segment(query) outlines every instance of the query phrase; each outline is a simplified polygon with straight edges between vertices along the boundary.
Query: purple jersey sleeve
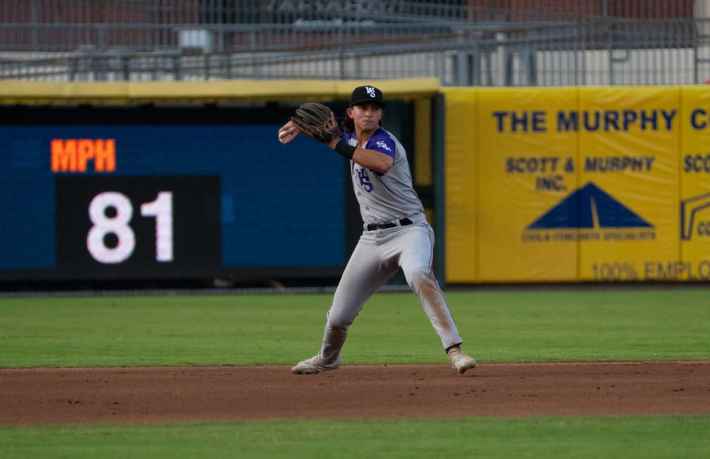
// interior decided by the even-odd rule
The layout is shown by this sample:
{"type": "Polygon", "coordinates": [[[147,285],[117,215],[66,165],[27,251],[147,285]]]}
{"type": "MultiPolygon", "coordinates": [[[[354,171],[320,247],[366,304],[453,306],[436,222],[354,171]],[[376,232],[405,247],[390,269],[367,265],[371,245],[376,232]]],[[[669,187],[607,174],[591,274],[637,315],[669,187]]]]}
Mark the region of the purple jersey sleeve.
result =
{"type": "Polygon", "coordinates": [[[394,140],[382,130],[378,130],[368,141],[366,148],[372,150],[388,155],[394,159],[395,155],[396,148],[394,140]]]}

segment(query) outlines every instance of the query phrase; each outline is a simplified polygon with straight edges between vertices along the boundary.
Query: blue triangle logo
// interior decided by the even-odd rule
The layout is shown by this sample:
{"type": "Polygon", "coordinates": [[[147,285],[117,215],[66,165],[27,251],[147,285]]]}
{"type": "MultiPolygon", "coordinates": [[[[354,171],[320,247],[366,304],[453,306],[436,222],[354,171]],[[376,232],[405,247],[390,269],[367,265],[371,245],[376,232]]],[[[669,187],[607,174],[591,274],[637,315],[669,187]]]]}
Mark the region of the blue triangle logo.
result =
{"type": "Polygon", "coordinates": [[[653,226],[634,212],[590,181],[583,187],[575,191],[550,210],[533,222],[527,229],[533,230],[540,229],[567,229],[632,228],[649,228],[653,226]]]}

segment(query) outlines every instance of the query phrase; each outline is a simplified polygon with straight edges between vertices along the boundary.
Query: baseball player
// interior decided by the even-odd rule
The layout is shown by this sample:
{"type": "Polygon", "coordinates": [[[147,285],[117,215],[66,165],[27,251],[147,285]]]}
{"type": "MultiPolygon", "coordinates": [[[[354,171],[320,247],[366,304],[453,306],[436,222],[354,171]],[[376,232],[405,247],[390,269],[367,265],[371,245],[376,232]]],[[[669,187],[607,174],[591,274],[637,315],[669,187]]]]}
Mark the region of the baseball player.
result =
{"type": "Polygon", "coordinates": [[[383,92],[373,86],[360,86],[353,90],[349,106],[346,110],[345,130],[341,134],[331,110],[320,104],[303,104],[278,132],[279,142],[290,143],[300,132],[324,143],[350,161],[351,176],[364,225],[362,234],[341,277],[328,313],[320,353],[298,363],[291,370],[297,374],[314,374],[338,368],[341,363],[340,354],[349,328],[369,297],[383,285],[401,268],[409,286],[416,295],[439,337],[452,366],[460,375],[476,366],[476,361],[461,350],[462,340],[432,269],[434,234],[425,217],[422,204],[413,188],[406,152],[404,148],[395,136],[380,126],[383,115],[383,92]]]}

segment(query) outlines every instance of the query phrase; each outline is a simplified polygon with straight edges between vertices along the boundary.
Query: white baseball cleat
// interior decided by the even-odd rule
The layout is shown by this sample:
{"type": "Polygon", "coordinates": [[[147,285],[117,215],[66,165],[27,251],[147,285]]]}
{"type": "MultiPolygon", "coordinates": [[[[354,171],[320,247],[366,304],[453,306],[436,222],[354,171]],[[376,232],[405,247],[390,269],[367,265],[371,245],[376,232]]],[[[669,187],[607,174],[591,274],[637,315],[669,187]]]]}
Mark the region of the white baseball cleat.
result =
{"type": "Polygon", "coordinates": [[[456,369],[459,374],[464,374],[467,370],[475,368],[477,364],[476,360],[472,357],[466,354],[461,350],[459,346],[451,348],[448,352],[448,357],[453,368],[456,369]]]}
{"type": "Polygon", "coordinates": [[[338,369],[342,361],[339,356],[334,363],[325,363],[320,354],[315,356],[297,363],[291,370],[293,374],[317,374],[323,371],[338,369]]]}

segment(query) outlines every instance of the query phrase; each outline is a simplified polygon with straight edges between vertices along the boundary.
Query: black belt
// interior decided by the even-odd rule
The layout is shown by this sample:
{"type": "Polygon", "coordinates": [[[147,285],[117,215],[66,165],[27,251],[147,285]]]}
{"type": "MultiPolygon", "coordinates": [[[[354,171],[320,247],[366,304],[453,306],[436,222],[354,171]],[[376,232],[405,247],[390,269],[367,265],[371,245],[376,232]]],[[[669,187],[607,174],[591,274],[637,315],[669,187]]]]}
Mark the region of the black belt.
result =
{"type": "Polygon", "coordinates": [[[413,224],[412,220],[408,218],[404,218],[395,222],[391,222],[379,224],[369,224],[366,226],[366,230],[369,231],[392,228],[398,226],[404,226],[413,224]]]}

